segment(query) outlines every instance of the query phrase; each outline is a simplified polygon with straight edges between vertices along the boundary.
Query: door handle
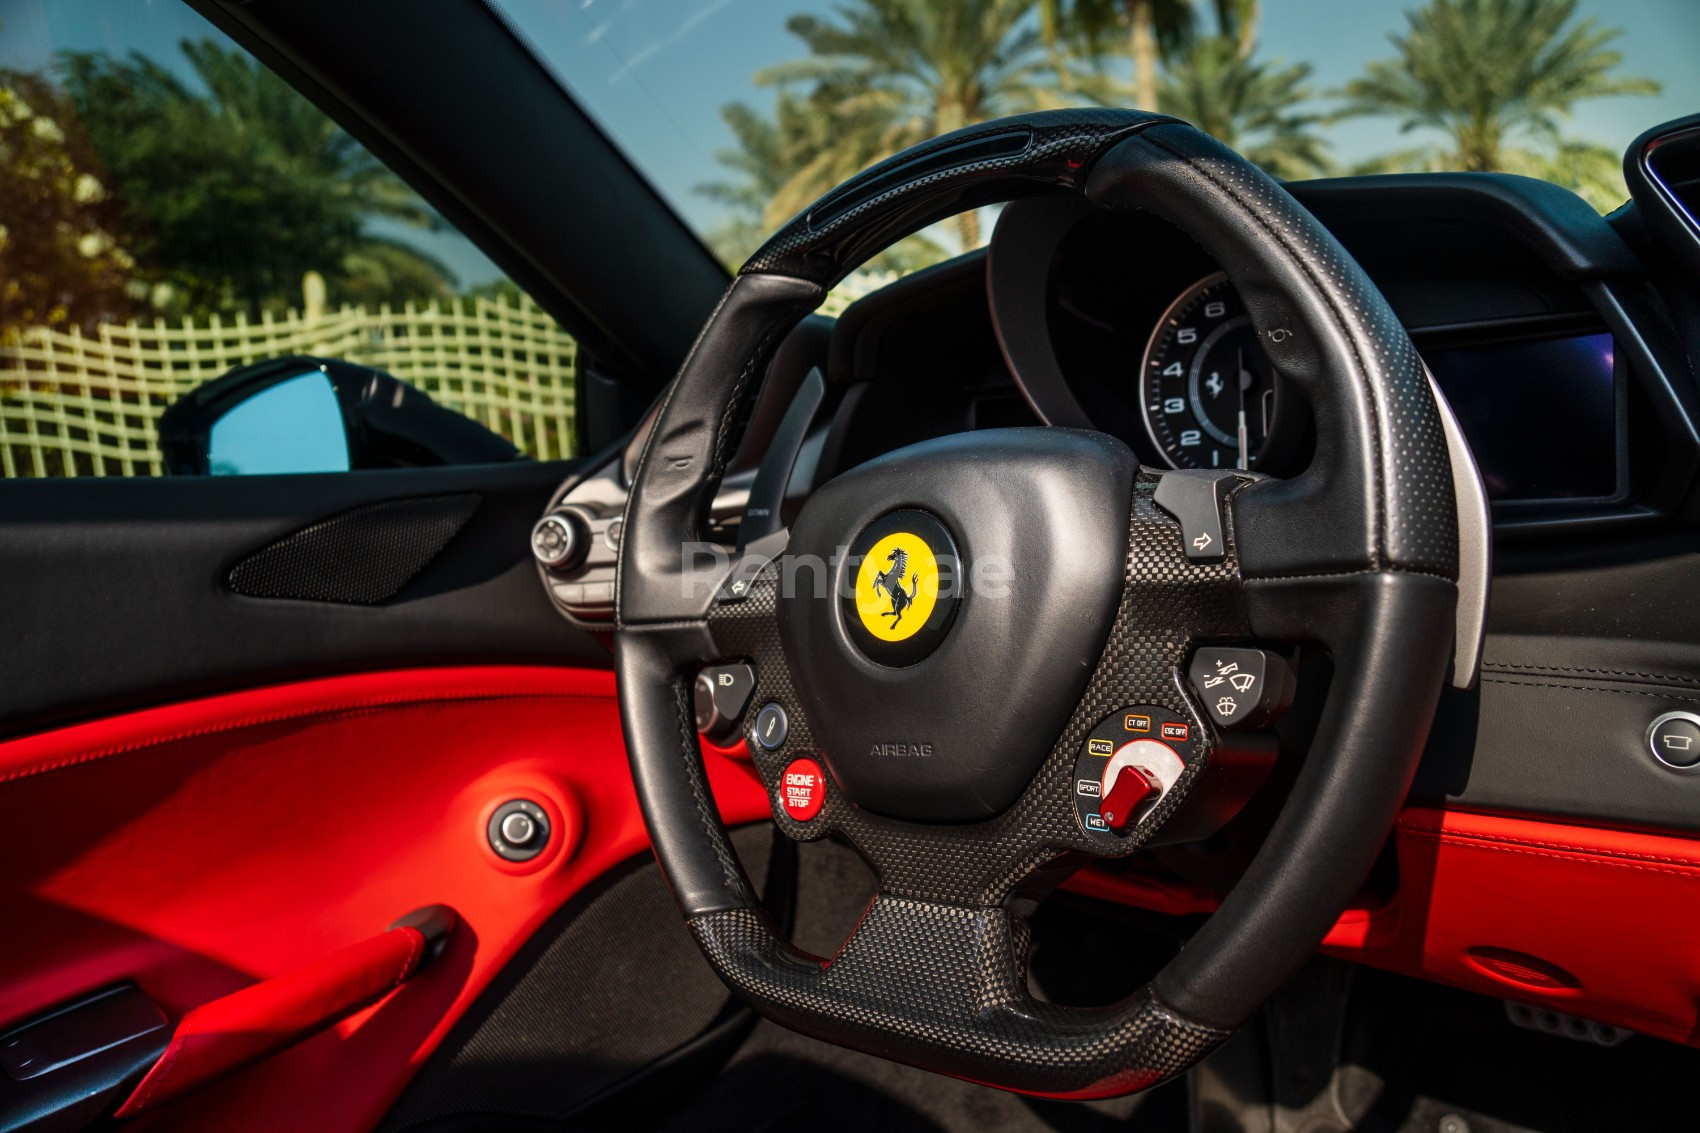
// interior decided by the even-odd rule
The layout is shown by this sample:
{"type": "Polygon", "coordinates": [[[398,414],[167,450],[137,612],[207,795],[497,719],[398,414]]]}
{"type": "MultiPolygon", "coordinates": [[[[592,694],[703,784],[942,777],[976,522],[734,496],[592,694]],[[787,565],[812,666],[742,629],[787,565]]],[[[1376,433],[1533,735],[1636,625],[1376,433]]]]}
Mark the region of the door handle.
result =
{"type": "Polygon", "coordinates": [[[430,906],[404,917],[381,934],[193,1009],[181,1018],[162,1054],[114,1116],[121,1118],[136,1116],[222,1076],[286,1050],[390,994],[442,950],[456,921],[452,911],[442,906],[430,906]]]}

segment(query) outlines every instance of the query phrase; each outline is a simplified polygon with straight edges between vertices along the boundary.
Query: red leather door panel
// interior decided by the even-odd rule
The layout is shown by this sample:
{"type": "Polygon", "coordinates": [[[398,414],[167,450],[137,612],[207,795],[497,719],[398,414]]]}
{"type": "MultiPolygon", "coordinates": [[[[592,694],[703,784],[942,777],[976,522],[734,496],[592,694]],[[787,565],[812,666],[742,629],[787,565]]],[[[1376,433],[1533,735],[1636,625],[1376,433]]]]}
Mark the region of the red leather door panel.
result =
{"type": "Polygon", "coordinates": [[[159,1106],[239,1068],[275,1054],[390,994],[416,973],[428,953],[426,936],[416,927],[401,926],[349,946],[329,956],[199,1006],[179,1020],[166,1049],[115,1115],[126,1118],[159,1106]]]}
{"type": "MultiPolygon", "coordinates": [[[[0,744],[0,924],[0,1026],[117,980],[133,980],[173,1016],[371,937],[402,911],[443,903],[461,918],[441,958],[375,1006],[262,1063],[135,1119],[133,1128],[359,1130],[374,1125],[425,1055],[519,945],[577,890],[647,844],[628,774],[610,673],[540,667],[474,667],[399,671],[301,682],[142,711],[0,744]],[[504,862],[487,847],[483,826],[494,807],[513,797],[531,797],[546,809],[556,832],[546,853],[528,863],[504,862]]],[[[748,763],[709,753],[709,778],[729,823],[764,818],[768,803],[748,763]]]]}

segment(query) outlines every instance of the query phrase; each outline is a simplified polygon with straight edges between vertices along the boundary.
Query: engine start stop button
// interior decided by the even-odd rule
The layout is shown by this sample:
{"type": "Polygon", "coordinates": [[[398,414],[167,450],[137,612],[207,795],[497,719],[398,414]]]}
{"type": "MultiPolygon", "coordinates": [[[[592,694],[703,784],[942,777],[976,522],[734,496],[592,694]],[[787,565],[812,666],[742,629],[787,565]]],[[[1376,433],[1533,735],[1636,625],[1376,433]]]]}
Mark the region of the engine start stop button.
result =
{"type": "Polygon", "coordinates": [[[806,822],[815,817],[823,807],[825,795],[824,773],[820,765],[811,759],[800,758],[791,762],[783,772],[779,788],[781,804],[784,813],[795,821],[806,822]]]}

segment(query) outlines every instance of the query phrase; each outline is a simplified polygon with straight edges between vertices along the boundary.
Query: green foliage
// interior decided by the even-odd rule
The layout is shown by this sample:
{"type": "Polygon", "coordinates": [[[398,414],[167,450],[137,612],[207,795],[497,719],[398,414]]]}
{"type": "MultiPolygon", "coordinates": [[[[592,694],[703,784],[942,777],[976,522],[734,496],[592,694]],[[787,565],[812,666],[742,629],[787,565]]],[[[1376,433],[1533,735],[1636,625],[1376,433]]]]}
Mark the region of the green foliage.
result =
{"type": "MultiPolygon", "coordinates": [[[[1623,200],[1617,155],[1605,147],[1565,136],[1561,129],[1576,103],[1590,98],[1657,93],[1658,83],[1618,74],[1622,55],[1611,45],[1620,33],[1578,16],[1578,0],[1429,0],[1406,16],[1406,30],[1390,37],[1397,55],[1368,64],[1363,75],[1332,94],[1344,103],[1332,116],[1317,107],[1310,65],[1257,58],[1258,0],[843,0],[825,17],[795,16],[786,24],[808,49],[801,59],[759,72],[755,82],[780,88],[772,118],[738,102],[722,109],[737,145],[716,155],[731,177],[697,190],[725,204],[734,219],[712,239],[718,252],[735,265],[786,219],[845,178],[909,144],[966,124],[1031,108],[1084,101],[1157,107],[1202,127],[1278,177],[1295,179],[1334,171],[1324,128],[1336,118],[1370,115],[1398,118],[1401,132],[1437,132],[1447,141],[1390,152],[1358,167],[1358,171],[1500,170],[1542,178],[1575,190],[1604,211],[1623,200]]],[[[890,252],[878,266],[898,269],[944,256],[942,247],[910,243],[890,252]]],[[[957,218],[963,247],[981,242],[977,216],[957,218]]]]}
{"type": "MultiPolygon", "coordinates": [[[[1054,79],[1049,56],[1030,17],[1034,0],[964,0],[943,4],[930,0],[847,0],[834,6],[829,17],[793,15],[786,27],[807,46],[806,57],[759,72],[755,82],[793,92],[792,120],[777,120],[782,154],[795,163],[766,210],[765,222],[790,215],[858,169],[936,134],[1046,104],[1054,79]]],[[[964,249],[980,244],[978,217],[970,211],[957,218],[958,234],[964,249]]]]}
{"type": "MultiPolygon", "coordinates": [[[[789,215],[792,179],[833,176],[826,169],[844,169],[838,180],[862,167],[854,162],[865,149],[842,147],[835,128],[841,120],[824,93],[780,90],[772,120],[741,102],[728,104],[720,111],[738,145],[715,153],[716,160],[734,175],[734,180],[698,185],[695,191],[728,207],[730,221],[709,236],[711,247],[728,267],[736,270],[789,215]]],[[[907,271],[942,261],[949,254],[934,241],[917,234],[876,257],[873,270],[907,271]]],[[[868,162],[885,155],[874,153],[868,162]]]]}
{"type": "Polygon", "coordinates": [[[127,317],[138,308],[129,286],[133,261],[119,233],[119,215],[87,141],[75,128],[75,115],[59,91],[39,76],[0,71],[0,263],[0,345],[10,342],[26,327],[45,326],[60,329],[76,326],[90,332],[101,322],[127,317]]]}
{"type": "Polygon", "coordinates": [[[1274,176],[1292,179],[1320,175],[1332,171],[1326,145],[1318,129],[1324,117],[1305,108],[1314,97],[1309,81],[1313,69],[1307,64],[1284,65],[1279,61],[1262,61],[1242,52],[1239,40],[1224,36],[1197,37],[1167,62],[1161,75],[1160,96],[1166,111],[1186,120],[1233,147],[1274,176]]]}
{"type": "Polygon", "coordinates": [[[1588,193],[1598,206],[1604,196],[1623,199],[1622,180],[1606,169],[1604,149],[1564,138],[1560,127],[1578,101],[1602,97],[1658,93],[1660,85],[1646,78],[1615,76],[1623,56],[1610,45],[1621,32],[1601,27],[1593,18],[1577,19],[1578,0],[1429,0],[1423,8],[1407,13],[1406,31],[1390,36],[1396,57],[1372,62],[1339,92],[1346,100],[1340,116],[1380,116],[1398,119],[1402,133],[1428,129],[1446,136],[1446,145],[1405,150],[1372,164],[1381,169],[1435,168],[1474,171],[1531,171],[1588,193]]]}
{"type": "Polygon", "coordinates": [[[139,277],[149,282],[156,302],[172,313],[245,310],[251,313],[300,305],[302,276],[311,269],[326,276],[332,303],[426,299],[449,296],[452,280],[445,267],[410,248],[367,232],[369,218],[386,217],[423,228],[439,223],[425,204],[366,150],[292,89],[246,54],[205,41],[181,45],[200,91],[154,60],[135,54],[121,60],[102,53],[66,53],[59,62],[62,83],[123,204],[139,277]]]}
{"type": "Polygon", "coordinates": [[[1038,0],[1043,38],[1054,49],[1066,42],[1074,63],[1087,63],[1092,70],[1087,78],[1076,77],[1073,65],[1058,66],[1069,89],[1082,89],[1105,102],[1103,65],[1107,58],[1119,58],[1124,44],[1132,64],[1133,80],[1126,93],[1138,108],[1173,113],[1159,76],[1160,64],[1173,61],[1196,45],[1200,8],[1207,7],[1214,11],[1219,36],[1233,42],[1238,55],[1249,58],[1254,46],[1260,5],[1258,0],[1145,0],[1038,0]]]}

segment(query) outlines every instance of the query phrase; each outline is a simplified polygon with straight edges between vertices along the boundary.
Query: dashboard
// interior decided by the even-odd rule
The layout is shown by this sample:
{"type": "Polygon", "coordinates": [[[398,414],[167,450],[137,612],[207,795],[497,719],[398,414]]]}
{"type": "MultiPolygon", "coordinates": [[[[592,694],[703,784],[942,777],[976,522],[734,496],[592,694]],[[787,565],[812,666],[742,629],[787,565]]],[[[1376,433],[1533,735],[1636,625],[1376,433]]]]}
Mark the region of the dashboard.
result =
{"type": "MultiPolygon", "coordinates": [[[[1639,966],[1621,966],[1609,924],[1639,940],[1682,940],[1700,861],[1700,760],[1672,762],[1661,726],[1689,716],[1700,738],[1700,430],[1700,225],[1700,118],[1638,179],[1629,163],[1636,204],[1603,218],[1570,192],[1527,178],[1479,173],[1326,179],[1287,186],[1364,267],[1404,325],[1466,436],[1492,505],[1492,576],[1479,684],[1444,693],[1396,837],[1324,950],[1482,991],[1510,985],[1526,998],[1548,994],[1518,973],[1548,972],[1578,1014],[1681,1040],[1690,1035],[1700,984],[1681,949],[1647,948],[1639,966]],[[1652,212],[1656,191],[1680,201],[1682,214],[1652,212]],[[1651,865],[1693,860],[1693,874],[1651,865]]],[[[900,278],[849,305],[836,319],[810,317],[781,344],[710,516],[709,538],[732,545],[750,514],[792,520],[815,487],[883,453],[950,433],[1038,424],[1101,430],[1123,439],[1150,469],[1237,467],[1278,478],[1304,475],[1318,446],[1312,407],[1266,358],[1244,296],[1197,244],[1153,215],[1099,212],[1076,194],[1038,194],[1004,207],[989,247],[900,278]],[[758,473],[779,449],[788,453],[779,499],[759,499],[758,473]]],[[[1317,692],[1333,678],[1326,655],[1305,654],[1269,785],[1205,842],[1153,848],[1120,866],[1098,863],[1069,882],[1083,892],[1162,913],[1206,913],[1235,882],[1266,833],[1308,748],[1317,692]]],[[[592,628],[611,618],[619,519],[642,431],[632,443],[562,487],[549,518],[575,511],[584,558],[568,573],[539,568],[561,612],[592,628]]]]}
{"type": "MultiPolygon", "coordinates": [[[[1553,196],[1548,185],[1516,179],[1362,178],[1291,186],[1365,264],[1394,304],[1470,443],[1498,521],[1546,527],[1638,515],[1631,455],[1636,440],[1657,437],[1662,415],[1681,416],[1665,364],[1626,309],[1627,253],[1604,219],[1553,196]],[[1506,206],[1553,222],[1524,232],[1507,231],[1506,206]]],[[[1306,467],[1314,445],[1311,408],[1268,362],[1243,301],[1225,275],[1188,237],[1153,216],[1099,214],[1070,196],[1017,201],[1004,211],[987,257],[987,297],[1010,378],[1041,422],[1112,431],[1156,467],[1245,469],[1277,476],[1292,476],[1306,467]]]]}
{"type": "MultiPolygon", "coordinates": [[[[1700,508],[1700,393],[1691,359],[1700,340],[1700,292],[1676,230],[1661,229],[1643,201],[1604,218],[1570,192],[1528,178],[1487,174],[1424,174],[1311,181],[1288,186],[1364,267],[1405,325],[1468,440],[1490,500],[1494,544],[1481,686],[1445,699],[1415,787],[1420,800],[1700,833],[1700,774],[1673,782],[1666,768],[1649,769],[1647,729],[1660,708],[1689,711],[1700,677],[1700,543],[1690,522],[1700,508]],[[1640,681],[1647,686],[1594,688],[1596,681],[1640,681]]],[[[1279,478],[1304,474],[1316,446],[1312,405],[1269,364],[1248,321],[1244,298],[1195,242],[1149,213],[1104,214],[1073,193],[1028,196],[1003,208],[989,247],[903,277],[850,304],[836,319],[810,317],[781,344],[710,517],[709,538],[735,544],[763,459],[794,424],[794,459],[778,499],[762,501],[762,513],[787,525],[816,486],[883,453],[949,433],[1039,424],[1102,430],[1124,439],[1148,468],[1237,466],[1279,478]],[[806,388],[813,388],[806,422],[791,420],[806,388]]],[[[590,628],[612,618],[618,523],[642,430],[622,456],[563,486],[553,507],[573,509],[549,546],[589,548],[571,569],[539,568],[559,610],[590,628]]],[[[1665,178],[1685,191],[1691,179],[1667,162],[1665,178]]]]}
{"type": "MultiPolygon", "coordinates": [[[[1316,442],[1312,405],[1268,361],[1242,295],[1196,242],[1153,214],[1099,211],[1077,193],[1059,191],[1022,198],[1003,207],[988,247],[905,276],[851,303],[836,319],[812,316],[782,341],[711,515],[710,537],[735,543],[756,472],[811,370],[821,373],[824,389],[806,422],[776,513],[786,523],[816,485],[883,453],[954,432],[1038,424],[1098,430],[1120,437],[1152,468],[1239,468],[1276,477],[1298,476],[1310,465],[1316,442]]],[[[1700,402],[1687,345],[1700,336],[1700,306],[1645,201],[1603,218],[1576,195],[1542,181],[1502,174],[1422,174],[1316,180],[1288,186],[1363,266],[1407,329],[1471,448],[1490,503],[1499,575],[1525,573],[1608,532],[1625,539],[1652,536],[1686,513],[1700,472],[1700,402]]],[[[591,547],[581,566],[545,576],[561,611],[592,626],[611,618],[618,517],[643,431],[620,459],[556,497],[584,504],[556,548],[591,547]]]]}

